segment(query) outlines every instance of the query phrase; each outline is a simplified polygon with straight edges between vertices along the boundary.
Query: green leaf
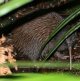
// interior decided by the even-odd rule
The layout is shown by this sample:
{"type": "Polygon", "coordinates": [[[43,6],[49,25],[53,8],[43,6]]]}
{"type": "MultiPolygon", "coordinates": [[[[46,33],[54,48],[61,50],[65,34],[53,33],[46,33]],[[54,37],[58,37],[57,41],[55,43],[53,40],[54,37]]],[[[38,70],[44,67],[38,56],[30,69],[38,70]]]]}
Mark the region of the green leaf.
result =
{"type": "Polygon", "coordinates": [[[7,3],[1,6],[0,7],[0,17],[7,14],[8,13],[26,4],[27,4],[33,0],[12,0],[7,3]]]}

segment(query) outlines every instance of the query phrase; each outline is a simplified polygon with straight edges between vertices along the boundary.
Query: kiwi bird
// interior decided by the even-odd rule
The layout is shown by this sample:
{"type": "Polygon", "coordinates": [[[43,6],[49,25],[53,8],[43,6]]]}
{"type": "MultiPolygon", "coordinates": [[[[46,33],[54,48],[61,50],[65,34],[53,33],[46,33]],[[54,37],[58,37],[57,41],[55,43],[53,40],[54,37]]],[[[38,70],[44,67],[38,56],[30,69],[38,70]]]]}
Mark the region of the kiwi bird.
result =
{"type": "MultiPolygon", "coordinates": [[[[62,16],[61,16],[55,12],[50,12],[46,14],[45,14],[33,19],[30,21],[25,23],[20,26],[15,28],[16,29],[13,29],[11,33],[12,33],[12,40],[14,41],[12,41],[14,45],[14,47],[18,53],[17,56],[18,57],[25,57],[26,59],[29,58],[31,60],[37,60],[41,59],[40,56],[43,58],[47,56],[47,54],[51,49],[55,47],[56,40],[57,41],[58,41],[64,33],[65,32],[71,27],[67,27],[65,28],[54,37],[54,39],[52,39],[43,51],[42,54],[39,54],[39,52],[41,48],[41,47],[47,39],[48,37],[54,29],[55,29],[59,22],[63,20],[62,16]]],[[[70,54],[70,70],[71,68],[71,64],[72,60],[71,55],[71,49],[74,44],[76,35],[74,34],[73,34],[68,38],[64,41],[64,42],[57,50],[54,55],[55,57],[55,54],[58,58],[65,59],[67,58],[62,54],[60,52],[66,49],[68,49],[70,54]]]]}

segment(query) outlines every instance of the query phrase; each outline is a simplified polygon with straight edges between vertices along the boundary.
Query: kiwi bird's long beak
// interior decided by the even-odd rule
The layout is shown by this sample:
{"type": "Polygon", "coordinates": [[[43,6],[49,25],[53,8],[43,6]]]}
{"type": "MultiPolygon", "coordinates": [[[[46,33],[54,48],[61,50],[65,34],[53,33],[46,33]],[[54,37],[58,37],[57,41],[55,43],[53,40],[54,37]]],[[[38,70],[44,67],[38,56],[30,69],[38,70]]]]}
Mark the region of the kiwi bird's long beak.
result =
{"type": "Polygon", "coordinates": [[[70,70],[72,70],[72,48],[73,47],[69,46],[69,51],[70,63],[70,70]]]}

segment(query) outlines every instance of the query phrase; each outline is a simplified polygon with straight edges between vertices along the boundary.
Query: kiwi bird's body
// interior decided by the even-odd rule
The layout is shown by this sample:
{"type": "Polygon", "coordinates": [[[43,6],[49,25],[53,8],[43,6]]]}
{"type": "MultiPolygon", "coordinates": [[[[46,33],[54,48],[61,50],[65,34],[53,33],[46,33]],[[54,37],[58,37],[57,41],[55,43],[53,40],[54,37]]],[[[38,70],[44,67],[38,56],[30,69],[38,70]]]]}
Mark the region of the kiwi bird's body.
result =
{"type": "MultiPolygon", "coordinates": [[[[57,36],[57,37],[54,38],[46,47],[42,53],[42,54],[39,55],[39,50],[40,52],[41,47],[47,39],[50,34],[55,28],[58,24],[58,23],[62,21],[63,19],[60,15],[54,12],[51,12],[46,14],[33,19],[33,20],[30,21],[20,26],[15,28],[12,32],[12,37],[14,46],[17,51],[18,52],[17,57],[19,56],[20,57],[25,57],[26,59],[29,58],[31,60],[38,60],[41,55],[43,57],[41,58],[46,57],[46,54],[54,47],[57,40],[59,40],[59,39],[62,35],[67,29],[67,28],[60,32],[57,36]]],[[[59,48],[58,51],[60,51],[64,50],[68,48],[66,40],[59,48]]],[[[70,37],[72,38],[75,36],[70,37]]]]}

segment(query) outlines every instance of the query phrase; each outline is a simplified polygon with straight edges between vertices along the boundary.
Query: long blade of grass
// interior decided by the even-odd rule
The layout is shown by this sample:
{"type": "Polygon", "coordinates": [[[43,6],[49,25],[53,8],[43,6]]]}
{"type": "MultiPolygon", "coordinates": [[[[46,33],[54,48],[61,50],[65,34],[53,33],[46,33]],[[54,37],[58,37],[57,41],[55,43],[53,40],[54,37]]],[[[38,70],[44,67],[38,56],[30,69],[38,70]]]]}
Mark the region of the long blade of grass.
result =
{"type": "MultiPolygon", "coordinates": [[[[18,69],[19,68],[52,68],[50,69],[54,68],[58,69],[56,68],[69,68],[69,62],[67,61],[68,62],[64,61],[61,61],[57,60],[53,62],[49,62],[49,61],[44,62],[40,61],[42,62],[36,61],[37,62],[27,61],[17,60],[18,69]]],[[[78,62],[73,62],[73,68],[80,70],[80,63],[78,62]]],[[[14,67],[12,65],[8,63],[7,66],[11,67],[12,68],[14,67]]]]}

